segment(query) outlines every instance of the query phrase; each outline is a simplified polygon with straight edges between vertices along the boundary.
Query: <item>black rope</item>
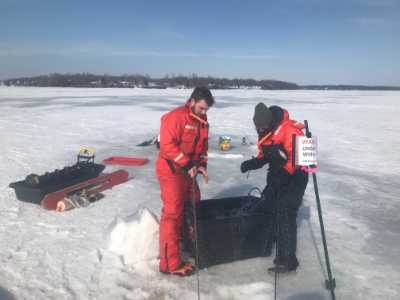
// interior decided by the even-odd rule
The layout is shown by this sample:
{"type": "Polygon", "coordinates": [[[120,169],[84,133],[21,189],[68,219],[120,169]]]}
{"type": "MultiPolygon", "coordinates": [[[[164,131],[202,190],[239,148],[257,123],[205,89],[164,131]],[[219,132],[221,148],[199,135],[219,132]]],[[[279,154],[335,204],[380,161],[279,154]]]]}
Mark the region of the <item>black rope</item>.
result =
{"type": "MultiPolygon", "coordinates": [[[[274,236],[275,242],[275,258],[277,263],[279,259],[279,250],[281,246],[280,243],[279,235],[280,229],[278,217],[279,211],[279,202],[277,198],[277,194],[275,190],[273,190],[275,203],[274,207],[275,213],[275,238],[274,236]]],[[[276,300],[277,298],[278,280],[278,276],[277,267],[275,263],[274,268],[275,266],[274,283],[274,299],[276,300]]]]}
{"type": "Polygon", "coordinates": [[[197,299],[200,300],[200,284],[199,265],[199,261],[198,240],[197,222],[196,201],[196,189],[195,191],[196,185],[196,177],[194,176],[192,180],[192,200],[193,220],[194,232],[195,260],[195,264],[196,264],[195,268],[197,283],[197,299]]]}

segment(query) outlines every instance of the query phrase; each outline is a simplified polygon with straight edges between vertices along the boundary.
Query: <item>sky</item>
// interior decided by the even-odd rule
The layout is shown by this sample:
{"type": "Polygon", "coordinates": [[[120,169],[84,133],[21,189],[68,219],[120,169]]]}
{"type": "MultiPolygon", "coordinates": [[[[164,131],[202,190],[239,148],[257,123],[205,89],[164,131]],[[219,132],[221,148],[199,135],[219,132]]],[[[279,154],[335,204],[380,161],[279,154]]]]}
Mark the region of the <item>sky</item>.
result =
{"type": "Polygon", "coordinates": [[[139,1],[65,0],[0,0],[0,79],[56,73],[89,72],[99,74],[147,74],[153,77],[196,74],[200,76],[212,76],[234,78],[275,79],[302,84],[333,84],[400,85],[400,0],[282,0],[278,1],[256,0],[139,1]]]}

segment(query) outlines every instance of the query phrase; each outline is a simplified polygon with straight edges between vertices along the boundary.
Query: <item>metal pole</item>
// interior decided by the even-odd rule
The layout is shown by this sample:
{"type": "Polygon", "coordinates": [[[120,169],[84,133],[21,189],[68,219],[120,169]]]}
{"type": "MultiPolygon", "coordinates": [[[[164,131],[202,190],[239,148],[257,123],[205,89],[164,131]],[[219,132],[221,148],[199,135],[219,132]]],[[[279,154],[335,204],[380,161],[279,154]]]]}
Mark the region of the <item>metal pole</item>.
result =
{"type": "MultiPolygon", "coordinates": [[[[327,244],[326,240],[325,231],[322,214],[322,210],[320,200],[319,194],[316,174],[312,173],[314,189],[316,198],[320,226],[323,245],[328,276],[328,280],[325,281],[326,287],[331,293],[332,300],[336,300],[334,289],[335,291],[336,286],[336,282],[332,275],[330,262],[329,257],[327,244]]],[[[312,135],[310,131],[309,132],[308,122],[307,120],[304,121],[306,132],[306,136],[311,139],[312,135]]]]}

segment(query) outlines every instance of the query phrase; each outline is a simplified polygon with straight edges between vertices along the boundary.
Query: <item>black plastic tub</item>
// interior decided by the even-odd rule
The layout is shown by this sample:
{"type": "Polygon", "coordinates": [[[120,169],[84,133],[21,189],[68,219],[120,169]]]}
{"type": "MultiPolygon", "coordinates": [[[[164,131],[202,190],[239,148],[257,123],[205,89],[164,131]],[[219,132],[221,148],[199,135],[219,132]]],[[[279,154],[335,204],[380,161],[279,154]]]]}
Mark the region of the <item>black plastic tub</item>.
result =
{"type": "Polygon", "coordinates": [[[101,164],[89,163],[78,163],[72,166],[66,167],[60,170],[56,170],[50,173],[46,173],[42,175],[29,174],[25,180],[14,182],[8,186],[15,190],[17,199],[26,202],[39,204],[46,194],[56,191],[81,182],[96,177],[104,170],[105,166],[101,164]]]}
{"type": "MultiPolygon", "coordinates": [[[[224,263],[245,259],[270,255],[270,248],[273,237],[273,224],[272,215],[267,204],[262,198],[251,196],[238,197],[204,200],[201,201],[197,213],[198,234],[199,268],[203,268],[224,263]]],[[[184,234],[184,250],[188,251],[191,255],[194,255],[194,245],[184,234]]],[[[185,208],[185,216],[190,220],[192,211],[191,206],[185,208]]]]}

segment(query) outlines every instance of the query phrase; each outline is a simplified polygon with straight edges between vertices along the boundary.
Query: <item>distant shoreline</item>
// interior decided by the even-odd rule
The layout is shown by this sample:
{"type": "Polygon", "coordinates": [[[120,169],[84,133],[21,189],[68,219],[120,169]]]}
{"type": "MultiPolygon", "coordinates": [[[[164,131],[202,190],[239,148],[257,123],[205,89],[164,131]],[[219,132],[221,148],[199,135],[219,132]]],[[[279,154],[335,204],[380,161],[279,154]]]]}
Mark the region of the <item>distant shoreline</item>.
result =
{"type": "Polygon", "coordinates": [[[68,73],[66,74],[53,74],[37,76],[13,78],[0,81],[0,85],[11,86],[40,87],[63,87],[86,88],[134,88],[157,89],[175,88],[180,89],[190,89],[196,86],[206,86],[211,89],[248,89],[271,90],[331,90],[354,91],[400,91],[400,86],[368,85],[337,84],[315,85],[299,85],[295,83],[278,80],[261,80],[236,78],[232,79],[212,77],[201,77],[194,74],[190,76],[166,76],[162,78],[151,78],[150,76],[138,74],[132,75],[99,75],[87,73],[80,73],[72,74],[68,73]]]}

